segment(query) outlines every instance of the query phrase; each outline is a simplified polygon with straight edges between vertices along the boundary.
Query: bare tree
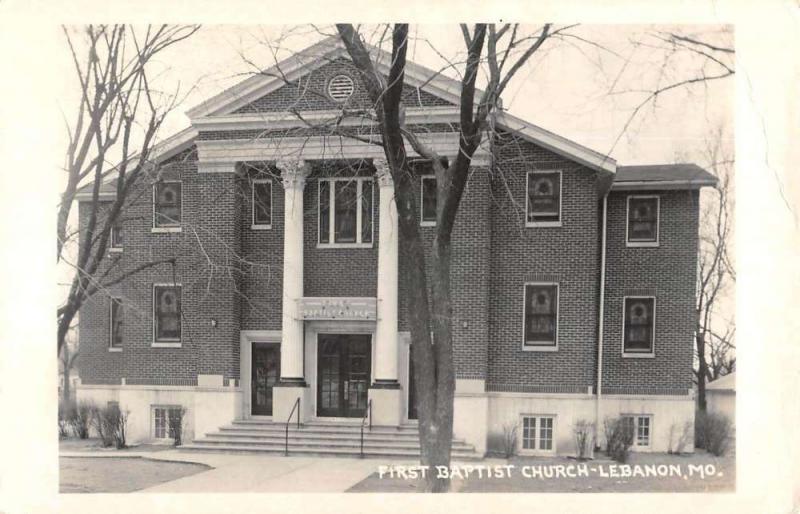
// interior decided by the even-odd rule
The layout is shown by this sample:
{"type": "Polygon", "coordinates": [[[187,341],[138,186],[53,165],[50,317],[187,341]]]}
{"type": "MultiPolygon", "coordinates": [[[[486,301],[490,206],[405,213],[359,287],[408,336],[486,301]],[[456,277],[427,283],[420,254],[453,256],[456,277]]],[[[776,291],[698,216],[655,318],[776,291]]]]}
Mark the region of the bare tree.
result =
{"type": "Polygon", "coordinates": [[[734,199],[732,178],[734,161],[724,143],[724,133],[720,128],[709,142],[704,155],[710,169],[718,179],[717,187],[710,192],[704,207],[701,211],[696,304],[697,327],[695,333],[695,379],[698,395],[698,406],[703,412],[706,408],[706,383],[734,370],[735,363],[735,324],[720,312],[720,304],[735,281],[736,275],[732,259],[732,244],[734,199]]]}
{"type": "Polygon", "coordinates": [[[81,93],[73,122],[67,124],[69,140],[65,158],[66,184],[58,210],[57,227],[57,262],[64,262],[75,270],[66,300],[57,310],[57,347],[60,352],[68,332],[81,306],[92,295],[155,263],[145,263],[128,270],[115,270],[115,263],[107,263],[106,257],[113,227],[118,223],[121,211],[140,176],[156,171],[151,159],[159,128],[178,100],[178,92],[165,96],[152,87],[148,65],[168,48],[188,38],[198,30],[199,26],[149,26],[139,32],[131,26],[116,25],[86,26],[75,32],[64,27],[64,34],[70,50],[81,93]],[[91,181],[91,197],[88,215],[84,225],[70,232],[69,222],[72,205],[81,184],[91,181]],[[101,188],[109,177],[113,179],[115,199],[110,202],[101,201],[101,188]],[[78,232],[82,232],[72,259],[65,252],[65,245],[76,241],[78,232]],[[108,162],[119,162],[115,167],[108,162]]]}
{"type": "Polygon", "coordinates": [[[63,379],[62,396],[61,400],[64,405],[68,405],[71,399],[72,394],[71,387],[71,372],[74,368],[79,354],[77,347],[73,349],[71,348],[71,344],[67,342],[62,346],[59,359],[63,379]]]}

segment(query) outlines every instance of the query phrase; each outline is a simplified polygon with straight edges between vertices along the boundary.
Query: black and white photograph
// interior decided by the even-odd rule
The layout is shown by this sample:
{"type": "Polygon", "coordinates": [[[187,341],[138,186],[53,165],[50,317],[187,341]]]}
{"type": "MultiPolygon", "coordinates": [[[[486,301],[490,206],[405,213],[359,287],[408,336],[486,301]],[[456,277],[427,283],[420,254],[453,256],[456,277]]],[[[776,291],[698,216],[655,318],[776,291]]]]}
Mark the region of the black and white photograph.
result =
{"type": "MultiPolygon", "coordinates": [[[[754,28],[729,17],[605,21],[550,15],[458,23],[459,17],[409,22],[393,11],[350,23],[285,21],[271,16],[230,23],[222,16],[212,22],[151,11],[143,18],[69,15],[28,28],[41,36],[48,69],[29,76],[53,78],[29,99],[44,97],[18,135],[50,152],[24,159],[7,143],[13,166],[4,173],[4,244],[35,209],[28,233],[42,240],[41,252],[3,255],[9,356],[3,356],[4,425],[3,446],[2,512],[169,512],[396,511],[408,500],[437,511],[454,500],[467,512],[542,510],[542,501],[566,501],[563,512],[642,510],[642,498],[659,498],[656,509],[759,512],[791,512],[800,505],[796,441],[798,374],[785,371],[797,360],[796,311],[790,307],[798,282],[798,181],[787,170],[798,106],[785,106],[777,128],[758,101],[765,92],[740,45],[754,28]],[[39,475],[12,472],[14,462],[42,459],[39,475]],[[782,456],[759,469],[747,455],[764,451],[782,456]],[[15,329],[26,319],[38,328],[25,344],[15,329]],[[47,183],[36,202],[23,190],[47,183]],[[36,359],[21,357],[24,345],[35,346],[36,359]],[[31,493],[41,475],[42,496],[31,493]]],[[[23,30],[10,25],[0,45],[21,67],[37,67],[8,46],[23,30]]],[[[12,130],[28,99],[0,110],[3,133],[12,130]]],[[[786,79],[797,81],[800,68],[776,59],[786,79]]],[[[800,6],[786,5],[788,15],[800,20],[800,6]]],[[[4,104],[25,80],[3,91],[4,104]]]]}

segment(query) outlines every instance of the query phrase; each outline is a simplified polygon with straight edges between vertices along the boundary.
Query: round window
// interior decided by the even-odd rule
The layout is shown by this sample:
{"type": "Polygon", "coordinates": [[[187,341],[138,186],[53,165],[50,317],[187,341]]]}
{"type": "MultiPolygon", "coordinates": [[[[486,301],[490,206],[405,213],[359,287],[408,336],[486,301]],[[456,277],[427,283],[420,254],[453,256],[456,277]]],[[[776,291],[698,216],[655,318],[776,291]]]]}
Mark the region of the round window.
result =
{"type": "Polygon", "coordinates": [[[348,75],[337,75],[330,80],[328,84],[328,94],[333,101],[343,102],[353,94],[354,90],[354,82],[348,75]]]}

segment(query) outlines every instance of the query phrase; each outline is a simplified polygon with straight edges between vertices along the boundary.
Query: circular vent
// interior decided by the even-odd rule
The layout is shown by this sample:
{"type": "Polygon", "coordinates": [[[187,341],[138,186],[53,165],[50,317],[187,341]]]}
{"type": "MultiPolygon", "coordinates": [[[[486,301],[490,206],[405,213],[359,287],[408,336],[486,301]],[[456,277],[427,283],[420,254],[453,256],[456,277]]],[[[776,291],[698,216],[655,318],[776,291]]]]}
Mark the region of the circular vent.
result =
{"type": "Polygon", "coordinates": [[[343,102],[353,94],[354,90],[354,82],[348,75],[338,75],[332,78],[328,84],[328,94],[334,101],[343,102]]]}

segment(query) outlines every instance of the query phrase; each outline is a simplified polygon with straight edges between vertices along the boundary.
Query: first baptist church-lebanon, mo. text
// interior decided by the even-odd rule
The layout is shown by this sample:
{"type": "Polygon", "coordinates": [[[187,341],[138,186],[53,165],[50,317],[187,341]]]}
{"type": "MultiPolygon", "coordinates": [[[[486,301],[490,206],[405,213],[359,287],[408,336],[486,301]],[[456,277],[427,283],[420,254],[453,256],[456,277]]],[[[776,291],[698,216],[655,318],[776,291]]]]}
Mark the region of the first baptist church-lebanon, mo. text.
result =
{"type": "MultiPolygon", "coordinates": [[[[127,269],[149,261],[174,258],[175,262],[149,267],[86,301],[79,314],[80,380],[76,398],[102,405],[115,401],[128,415],[129,442],[167,439],[170,409],[185,409],[184,445],[191,448],[284,451],[284,425],[294,409],[303,426],[290,429],[290,452],[358,454],[358,429],[366,413],[372,416],[364,453],[397,456],[419,454],[404,263],[392,185],[381,146],[336,133],[325,123],[347,109],[369,109],[370,101],[341,43],[330,37],[278,64],[282,74],[252,76],[188,111],[191,126],[155,147],[156,172],[139,181],[113,230],[107,264],[127,269]]],[[[493,131],[475,155],[453,234],[452,301],[455,376],[453,457],[485,455],[489,437],[516,425],[520,453],[574,455],[573,426],[582,419],[602,427],[605,417],[628,416],[635,427],[634,450],[667,451],[673,432],[693,423],[692,367],[700,188],[715,185],[715,177],[693,164],[628,166],[502,111],[493,115],[493,131]]],[[[405,72],[405,125],[441,154],[452,158],[458,147],[459,83],[411,62],[405,72]]],[[[422,159],[414,167],[422,239],[430,244],[436,221],[435,177],[422,159]]],[[[336,129],[377,136],[375,124],[361,117],[344,117],[336,129]]],[[[85,224],[93,194],[89,185],[79,192],[79,220],[85,224]]],[[[102,202],[115,198],[115,177],[110,173],[98,191],[102,202]]],[[[378,69],[386,72],[389,55],[374,48],[378,69]]]]}

